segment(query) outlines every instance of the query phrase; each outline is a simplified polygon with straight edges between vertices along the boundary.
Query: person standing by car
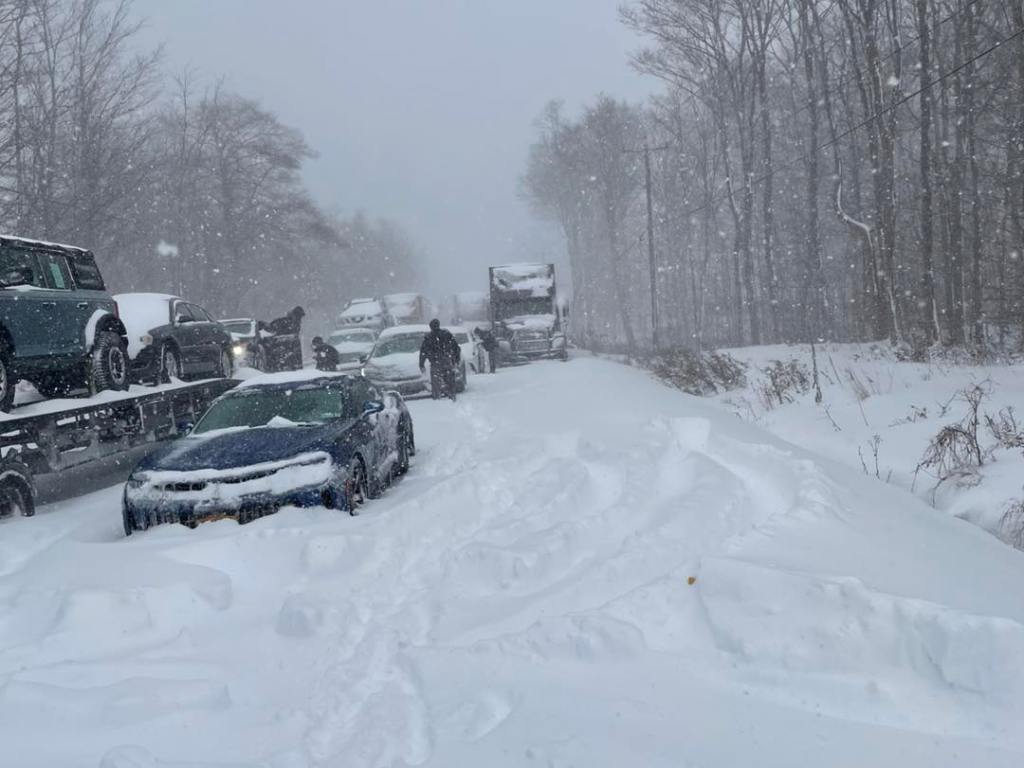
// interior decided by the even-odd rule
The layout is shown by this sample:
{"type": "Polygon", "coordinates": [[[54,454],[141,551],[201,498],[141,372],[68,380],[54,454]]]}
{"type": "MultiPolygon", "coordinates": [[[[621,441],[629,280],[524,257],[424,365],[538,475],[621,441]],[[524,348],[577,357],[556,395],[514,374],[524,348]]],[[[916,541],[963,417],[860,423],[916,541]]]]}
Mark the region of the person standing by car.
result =
{"type": "Polygon", "coordinates": [[[285,315],[266,324],[265,328],[272,336],[266,339],[268,366],[272,371],[298,370],[302,368],[301,325],[305,312],[301,306],[296,306],[285,315]]]}
{"type": "Polygon", "coordinates": [[[420,349],[419,364],[421,372],[425,372],[425,364],[429,361],[431,369],[431,392],[433,398],[448,397],[454,401],[456,397],[456,373],[461,357],[461,349],[454,337],[449,331],[442,329],[438,319],[432,319],[429,324],[430,332],[425,335],[420,349]]]}
{"type": "Polygon", "coordinates": [[[321,336],[317,336],[312,339],[312,346],[315,362],[316,369],[322,371],[328,371],[332,372],[336,371],[340,361],[340,356],[336,348],[329,344],[325,343],[321,336]]]}
{"type": "Polygon", "coordinates": [[[497,353],[499,346],[498,342],[493,332],[476,327],[474,331],[485,351],[487,353],[489,373],[495,373],[497,365],[497,353]]]}

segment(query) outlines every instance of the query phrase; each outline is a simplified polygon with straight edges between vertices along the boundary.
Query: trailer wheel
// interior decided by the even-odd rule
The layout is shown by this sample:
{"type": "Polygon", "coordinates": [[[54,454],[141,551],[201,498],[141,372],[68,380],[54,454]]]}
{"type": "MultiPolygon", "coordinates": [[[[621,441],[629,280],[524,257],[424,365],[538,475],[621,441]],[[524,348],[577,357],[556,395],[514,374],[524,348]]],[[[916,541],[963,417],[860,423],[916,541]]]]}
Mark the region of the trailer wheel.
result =
{"type": "Polygon", "coordinates": [[[0,476],[0,517],[17,515],[31,518],[35,513],[35,506],[29,478],[30,474],[27,468],[17,463],[17,465],[8,465],[0,476]]]}
{"type": "Polygon", "coordinates": [[[111,331],[104,331],[97,334],[92,353],[92,376],[93,388],[95,392],[106,390],[127,390],[129,385],[128,356],[124,342],[118,333],[111,331]]]}
{"type": "Polygon", "coordinates": [[[6,345],[0,343],[0,411],[7,413],[11,411],[13,407],[16,379],[11,366],[11,357],[8,349],[6,345]]]}

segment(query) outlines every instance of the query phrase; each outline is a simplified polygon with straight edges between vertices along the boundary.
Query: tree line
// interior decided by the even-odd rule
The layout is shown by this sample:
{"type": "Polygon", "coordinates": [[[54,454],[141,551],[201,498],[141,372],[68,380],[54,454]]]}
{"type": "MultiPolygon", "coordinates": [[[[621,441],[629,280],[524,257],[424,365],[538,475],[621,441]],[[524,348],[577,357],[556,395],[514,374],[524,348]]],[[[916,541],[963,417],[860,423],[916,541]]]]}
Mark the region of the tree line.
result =
{"type": "Polygon", "coordinates": [[[139,53],[141,22],[134,17],[129,0],[0,0],[0,159],[0,224],[6,232],[93,248],[113,290],[149,290],[180,293],[223,313],[268,316],[300,303],[332,313],[345,298],[407,287],[414,278],[415,245],[394,221],[334,217],[318,207],[300,177],[303,164],[315,155],[302,136],[257,102],[219,84],[202,85],[191,72],[169,78],[162,69],[162,50],[139,53]]]}
{"type": "Polygon", "coordinates": [[[621,10],[622,20],[648,41],[632,63],[665,84],[661,94],[638,106],[602,94],[575,116],[555,101],[542,113],[523,179],[524,193],[539,213],[555,221],[564,235],[574,286],[575,334],[590,347],[639,351],[651,347],[653,313],[665,345],[702,347],[824,340],[890,340],[919,350],[934,344],[1019,348],[1024,341],[1024,58],[1024,3],[1016,0],[635,0],[621,10]],[[653,215],[655,302],[651,301],[645,194],[649,188],[653,215]]]}

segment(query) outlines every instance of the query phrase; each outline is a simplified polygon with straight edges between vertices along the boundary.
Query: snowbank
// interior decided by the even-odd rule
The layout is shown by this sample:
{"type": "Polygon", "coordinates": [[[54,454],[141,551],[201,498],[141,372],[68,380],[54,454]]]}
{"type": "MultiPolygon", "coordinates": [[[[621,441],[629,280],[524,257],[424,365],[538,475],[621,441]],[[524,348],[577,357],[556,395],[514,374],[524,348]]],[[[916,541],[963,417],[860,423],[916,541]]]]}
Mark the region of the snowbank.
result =
{"type": "Polygon", "coordinates": [[[863,766],[1019,766],[1024,760],[1024,596],[1024,556],[975,527],[933,509],[904,490],[827,460],[735,418],[726,407],[667,389],[639,370],[579,357],[567,363],[539,363],[480,378],[460,402],[412,402],[419,450],[411,474],[357,518],[325,510],[287,510],[244,527],[227,520],[190,529],[165,526],[124,540],[119,533],[119,487],[42,509],[34,519],[0,521],[0,742],[21,768],[175,766],[526,766],[863,766]]]}

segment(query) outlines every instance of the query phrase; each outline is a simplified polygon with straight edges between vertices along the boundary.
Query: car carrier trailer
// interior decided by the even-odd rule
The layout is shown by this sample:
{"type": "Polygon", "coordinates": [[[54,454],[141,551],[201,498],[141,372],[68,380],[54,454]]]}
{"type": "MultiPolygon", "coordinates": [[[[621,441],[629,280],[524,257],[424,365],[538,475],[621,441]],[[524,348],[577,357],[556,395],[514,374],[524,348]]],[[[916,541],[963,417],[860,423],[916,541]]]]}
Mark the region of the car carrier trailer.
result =
{"type": "Polygon", "coordinates": [[[31,516],[35,513],[36,477],[80,467],[184,434],[213,400],[237,384],[234,380],[217,379],[191,383],[176,383],[150,389],[136,388],[124,393],[106,392],[82,401],[47,401],[22,407],[0,419],[0,516],[13,515],[31,516]]]}

